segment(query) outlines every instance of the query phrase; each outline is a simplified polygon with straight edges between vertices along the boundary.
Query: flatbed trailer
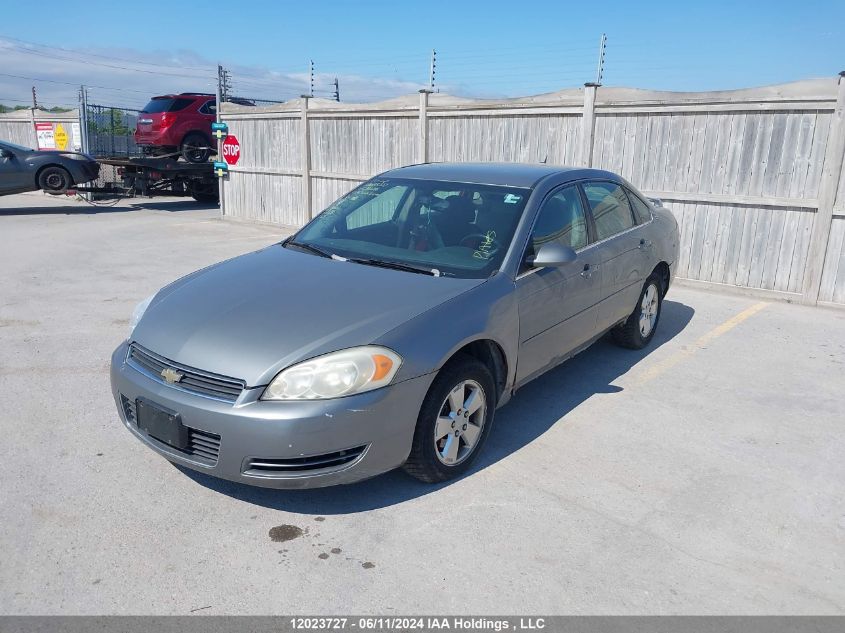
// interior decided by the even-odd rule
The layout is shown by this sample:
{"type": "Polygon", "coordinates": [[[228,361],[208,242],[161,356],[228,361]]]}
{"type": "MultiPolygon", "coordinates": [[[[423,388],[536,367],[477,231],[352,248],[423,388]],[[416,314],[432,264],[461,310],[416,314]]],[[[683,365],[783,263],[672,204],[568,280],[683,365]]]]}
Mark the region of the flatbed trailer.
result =
{"type": "Polygon", "coordinates": [[[175,160],[174,158],[152,158],[96,157],[97,163],[114,166],[121,182],[112,184],[107,187],[76,187],[77,192],[109,196],[124,197],[182,196],[191,197],[200,202],[219,202],[219,192],[217,178],[214,173],[213,162],[192,163],[175,160]]]}

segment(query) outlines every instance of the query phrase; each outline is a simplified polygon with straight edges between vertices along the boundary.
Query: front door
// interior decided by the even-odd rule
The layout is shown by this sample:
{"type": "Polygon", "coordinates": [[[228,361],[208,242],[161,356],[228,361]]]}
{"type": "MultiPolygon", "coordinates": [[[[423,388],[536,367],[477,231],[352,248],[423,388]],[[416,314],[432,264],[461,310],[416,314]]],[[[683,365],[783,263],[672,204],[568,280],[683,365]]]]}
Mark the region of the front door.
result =
{"type": "Polygon", "coordinates": [[[0,158],[0,193],[12,193],[22,191],[33,188],[27,179],[30,175],[26,170],[26,166],[13,150],[7,149],[0,146],[3,155],[0,158]]]}
{"type": "Polygon", "coordinates": [[[597,305],[600,299],[602,273],[599,254],[589,246],[590,238],[586,214],[577,185],[570,185],[552,192],[542,205],[533,228],[525,256],[532,256],[544,243],[556,241],[571,247],[578,253],[578,258],[573,262],[560,267],[551,267],[536,269],[524,264],[516,281],[520,323],[519,336],[520,346],[516,381],[518,385],[529,380],[567,356],[595,335],[597,318],[597,305]]]}

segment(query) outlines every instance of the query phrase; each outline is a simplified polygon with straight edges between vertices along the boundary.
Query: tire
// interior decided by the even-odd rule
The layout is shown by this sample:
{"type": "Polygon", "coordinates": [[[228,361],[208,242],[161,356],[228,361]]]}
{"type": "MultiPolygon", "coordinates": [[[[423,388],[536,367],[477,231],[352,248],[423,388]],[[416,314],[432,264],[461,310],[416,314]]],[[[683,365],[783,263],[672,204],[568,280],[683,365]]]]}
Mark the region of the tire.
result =
{"type": "Polygon", "coordinates": [[[656,331],[662,309],[663,292],[662,287],[662,282],[658,275],[652,274],[646,281],[640,294],[636,306],[624,323],[612,330],[612,337],[618,345],[631,349],[641,349],[649,344],[656,331]]]}
{"type": "Polygon", "coordinates": [[[65,168],[57,166],[49,166],[40,172],[37,180],[38,188],[50,194],[56,195],[64,193],[73,183],[70,174],[65,168]]]}
{"type": "Polygon", "coordinates": [[[219,191],[217,182],[209,183],[200,183],[195,181],[189,182],[189,193],[194,200],[201,203],[219,203],[219,191]]]}
{"type": "Polygon", "coordinates": [[[422,404],[416,426],[410,456],[402,468],[410,475],[426,483],[435,483],[458,477],[468,471],[482,449],[492,427],[496,403],[495,383],[490,370],[482,363],[473,357],[462,355],[452,360],[440,370],[422,404]],[[472,399],[472,403],[468,409],[463,405],[472,399]]]}
{"type": "Polygon", "coordinates": [[[200,203],[218,203],[219,201],[218,195],[209,193],[193,193],[191,196],[194,200],[200,203]]]}
{"type": "Polygon", "coordinates": [[[212,152],[211,144],[202,133],[193,132],[186,135],[181,144],[179,150],[182,156],[187,162],[196,163],[200,163],[207,162],[212,152]]]}

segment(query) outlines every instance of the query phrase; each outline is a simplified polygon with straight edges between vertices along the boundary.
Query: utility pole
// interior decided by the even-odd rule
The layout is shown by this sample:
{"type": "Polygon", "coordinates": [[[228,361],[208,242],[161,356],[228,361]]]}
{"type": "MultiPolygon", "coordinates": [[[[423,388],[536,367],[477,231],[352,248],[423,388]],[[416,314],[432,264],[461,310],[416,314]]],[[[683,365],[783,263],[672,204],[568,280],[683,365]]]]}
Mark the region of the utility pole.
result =
{"type": "Polygon", "coordinates": [[[333,97],[336,102],[340,102],[339,95],[339,86],[338,79],[339,78],[335,77],[333,85],[334,87],[333,97]]]}
{"type": "Polygon", "coordinates": [[[599,56],[596,83],[595,81],[596,86],[601,86],[603,74],[604,63],[605,59],[606,41],[607,41],[606,34],[602,33],[600,40],[599,56]]]}
{"type": "MultiPolygon", "coordinates": [[[[88,115],[87,90],[84,85],[80,85],[79,96],[79,107],[80,139],[78,139],[80,144],[81,152],[85,154],[90,154],[89,139],[89,122],[88,115]]],[[[83,199],[92,200],[92,193],[82,193],[83,199]]]]}
{"type": "Polygon", "coordinates": [[[308,95],[312,98],[314,97],[314,87],[315,81],[314,68],[315,68],[313,60],[309,60],[309,91],[308,95]]]}
{"type": "Polygon", "coordinates": [[[231,88],[230,74],[229,71],[222,67],[222,65],[218,65],[218,86],[221,98],[224,102],[229,100],[231,88]]]}
{"type": "Polygon", "coordinates": [[[431,55],[430,69],[429,88],[428,86],[429,91],[434,92],[435,81],[436,67],[436,50],[432,48],[431,55]]]}

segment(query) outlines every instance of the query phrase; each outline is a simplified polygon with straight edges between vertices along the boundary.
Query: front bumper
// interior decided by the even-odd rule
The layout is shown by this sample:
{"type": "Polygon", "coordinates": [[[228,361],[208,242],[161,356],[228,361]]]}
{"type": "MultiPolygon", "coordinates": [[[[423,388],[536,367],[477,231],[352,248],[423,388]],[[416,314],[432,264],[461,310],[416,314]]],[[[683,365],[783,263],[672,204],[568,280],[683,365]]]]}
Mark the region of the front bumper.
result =
{"type": "Polygon", "coordinates": [[[157,380],[126,362],[127,345],[124,341],[113,353],[111,367],[111,387],[120,416],[128,430],[146,445],[172,462],[216,477],[257,486],[276,488],[308,488],[350,483],[377,475],[402,465],[409,453],[419,409],[433,378],[432,373],[367,393],[324,401],[266,402],[258,400],[264,388],[246,389],[234,404],[191,393],[157,380]],[[178,413],[197,443],[197,451],[177,449],[150,436],[137,426],[135,404],[139,397],[178,413]]]}

